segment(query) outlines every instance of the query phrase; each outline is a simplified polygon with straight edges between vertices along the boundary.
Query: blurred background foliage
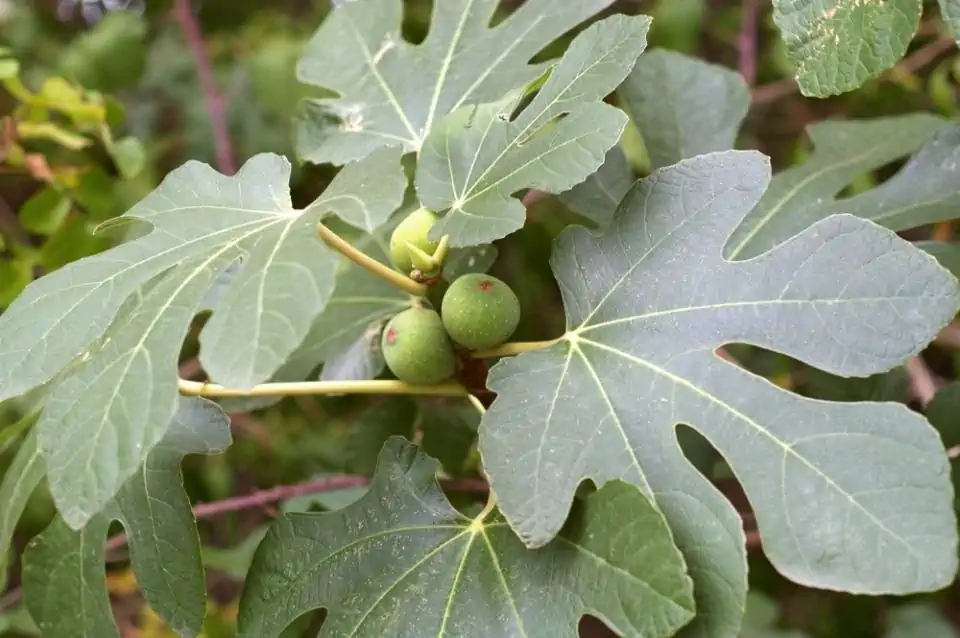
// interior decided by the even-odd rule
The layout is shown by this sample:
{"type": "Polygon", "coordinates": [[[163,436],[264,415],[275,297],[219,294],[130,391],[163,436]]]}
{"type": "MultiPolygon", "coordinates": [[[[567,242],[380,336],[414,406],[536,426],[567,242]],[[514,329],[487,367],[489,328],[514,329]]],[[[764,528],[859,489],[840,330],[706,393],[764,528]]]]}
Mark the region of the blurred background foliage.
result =
{"type": "MultiPolygon", "coordinates": [[[[120,236],[97,226],[121,214],[158,184],[165,174],[188,159],[217,164],[210,122],[193,59],[166,0],[0,0],[0,310],[32,279],[109,245],[120,236]]],[[[614,10],[654,15],[650,46],[668,48],[737,69],[739,39],[747,6],[759,9],[758,60],[752,106],[737,147],[762,149],[779,169],[807,158],[810,146],[804,127],[825,118],[860,118],[923,110],[954,118],[960,113],[960,59],[930,3],[910,54],[897,68],[855,92],[822,101],[802,98],[791,81],[792,70],[770,17],[769,2],[730,0],[621,0],[614,10]]],[[[293,155],[291,116],[310,89],[296,82],[295,65],[304,44],[330,8],[321,0],[205,0],[194,2],[225,105],[236,163],[265,150],[285,154],[294,162],[293,202],[303,204],[320,193],[334,173],[330,167],[298,166],[293,155]]],[[[232,414],[235,443],[223,456],[187,458],[184,471],[187,490],[197,501],[211,501],[269,486],[350,471],[350,427],[369,403],[349,397],[300,398],[249,413],[232,414]]],[[[937,638],[960,635],[960,588],[908,599],[867,598],[805,589],[780,578],[758,550],[750,556],[752,591],[743,636],[751,638],[937,638]]],[[[547,263],[553,236],[577,218],[552,197],[533,204],[526,227],[498,243],[499,257],[492,271],[512,284],[523,302],[525,319],[515,339],[535,339],[563,330],[562,306],[547,263]]],[[[207,638],[232,637],[235,606],[248,561],[275,509],[267,507],[200,521],[211,593],[207,638]]],[[[910,400],[904,370],[865,380],[840,380],[762,350],[731,349],[750,369],[804,394],[838,400],[910,400]]],[[[0,596],[0,636],[38,635],[17,600],[17,556],[28,539],[42,529],[53,513],[49,496],[39,489],[19,525],[5,595],[0,596]]],[[[122,636],[172,636],[142,602],[122,551],[108,554],[109,581],[122,636]]],[[[30,419],[23,404],[0,404],[0,471],[6,468],[30,419]]],[[[685,428],[682,437],[693,459],[741,502],[735,483],[707,443],[685,428]]],[[[960,386],[942,389],[928,414],[944,432],[960,430],[960,386]]],[[[312,496],[285,502],[279,510],[336,509],[358,497],[363,488],[312,496]]],[[[404,32],[411,41],[420,41],[427,31],[431,2],[408,0],[404,32]]],[[[942,379],[955,379],[958,362],[950,347],[927,353],[933,368],[942,379]]],[[[623,143],[638,176],[648,169],[640,134],[630,129],[623,143]]],[[[893,165],[861,178],[850,192],[870,188],[898,167],[893,165]]],[[[197,374],[189,362],[197,343],[189,341],[184,350],[184,375],[197,374]]],[[[928,230],[941,240],[952,240],[952,226],[928,230]]],[[[567,37],[542,54],[549,58],[565,48],[567,37]]],[[[585,622],[584,636],[608,635],[585,622]]],[[[519,1],[504,0],[499,11],[507,12],[519,1]]]]}

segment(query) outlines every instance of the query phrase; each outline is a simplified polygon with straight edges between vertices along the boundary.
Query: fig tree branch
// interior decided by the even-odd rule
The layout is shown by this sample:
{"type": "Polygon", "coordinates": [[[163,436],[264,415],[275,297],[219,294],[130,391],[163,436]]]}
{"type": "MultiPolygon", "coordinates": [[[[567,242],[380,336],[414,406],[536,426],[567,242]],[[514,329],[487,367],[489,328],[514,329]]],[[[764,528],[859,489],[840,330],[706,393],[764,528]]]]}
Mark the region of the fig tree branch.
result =
{"type": "Polygon", "coordinates": [[[179,379],[179,393],[184,396],[217,397],[276,397],[337,394],[419,395],[424,396],[440,396],[461,397],[469,394],[465,387],[455,382],[448,382],[432,385],[415,385],[396,380],[317,381],[260,384],[249,389],[237,388],[229,388],[216,384],[179,379]]]}
{"type": "Polygon", "coordinates": [[[172,15],[183,33],[194,62],[210,119],[215,148],[217,167],[220,172],[229,175],[236,174],[236,167],[226,119],[224,101],[216,85],[206,44],[197,21],[191,10],[190,0],[173,0],[172,15]]]}
{"type": "Polygon", "coordinates": [[[322,223],[317,223],[317,229],[318,235],[328,246],[336,250],[352,261],[378,277],[392,284],[411,295],[422,297],[426,295],[427,289],[426,285],[416,282],[405,275],[385,265],[356,248],[322,223]]]}
{"type": "MultiPolygon", "coordinates": [[[[339,475],[295,484],[280,485],[267,489],[218,501],[194,505],[193,512],[197,520],[212,518],[228,513],[258,508],[294,498],[314,494],[366,486],[370,483],[370,479],[361,475],[339,475]]],[[[488,485],[484,480],[476,478],[460,478],[456,479],[440,479],[440,485],[448,491],[483,494],[488,492],[488,485]]],[[[104,549],[109,552],[121,548],[127,541],[125,534],[121,533],[108,539],[104,549]]]]}

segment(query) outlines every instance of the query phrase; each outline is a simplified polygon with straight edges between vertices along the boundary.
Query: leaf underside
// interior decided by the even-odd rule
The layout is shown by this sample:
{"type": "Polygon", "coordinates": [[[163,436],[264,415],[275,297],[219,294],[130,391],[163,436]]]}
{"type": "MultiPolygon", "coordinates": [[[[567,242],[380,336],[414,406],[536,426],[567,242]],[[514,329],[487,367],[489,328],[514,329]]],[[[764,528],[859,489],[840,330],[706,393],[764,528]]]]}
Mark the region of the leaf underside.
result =
{"type": "Polygon", "coordinates": [[[293,208],[289,196],[290,162],[279,156],[265,153],[251,158],[234,177],[223,176],[204,164],[189,162],[169,174],[158,188],[121,218],[147,221],[151,230],[98,255],[79,260],[34,282],[0,318],[0,400],[15,396],[53,379],[38,427],[38,445],[47,468],[51,493],[66,523],[76,530],[102,509],[163,436],[176,408],[178,350],[197,311],[215,301],[215,312],[201,333],[201,364],[215,382],[245,389],[270,378],[302,341],[333,292],[338,255],[317,239],[315,225],[331,212],[361,230],[380,226],[400,204],[407,184],[396,149],[384,149],[342,170],[319,199],[303,210],[293,208]]]}
{"type": "Polygon", "coordinates": [[[150,607],[180,636],[196,636],[200,631],[206,609],[206,589],[196,524],[188,498],[183,489],[180,464],[186,454],[210,454],[224,451],[231,442],[228,419],[220,408],[204,399],[184,398],[161,443],[154,447],[140,470],[127,480],[115,498],[80,531],[72,530],[59,515],[30,545],[24,554],[23,584],[27,606],[45,638],[105,638],[120,635],[114,623],[103,563],[104,542],[111,522],[117,520],[123,524],[130,548],[133,571],[150,607]]]}
{"type": "Polygon", "coordinates": [[[900,404],[826,402],[796,396],[715,356],[714,350],[726,343],[746,343],[784,353],[807,364],[841,376],[864,376],[894,367],[923,348],[960,307],[957,281],[930,257],[874,223],[847,215],[829,217],[751,261],[730,262],[721,257],[727,238],[762,196],[771,176],[768,161],[759,153],[730,151],[698,156],[654,173],[633,187],[608,230],[599,236],[574,226],[558,237],[552,263],[563,296],[569,330],[556,346],[502,361],[491,370],[489,387],[499,395],[484,418],[479,440],[484,466],[507,519],[528,547],[543,546],[560,530],[577,487],[586,477],[601,483],[618,478],[641,486],[665,513],[696,582],[698,617],[687,630],[692,635],[735,636],[745,588],[743,534],[739,517],[722,495],[682,457],[673,431],[678,422],[696,428],[725,457],[751,500],[768,557],[784,575],[803,585],[864,593],[904,593],[937,589],[952,581],[956,566],[956,528],[948,466],[941,441],[923,418],[900,404]]]}
{"type": "Polygon", "coordinates": [[[238,621],[240,637],[271,638],[304,613],[323,606],[328,612],[320,636],[483,636],[541,636],[576,638],[578,619],[587,612],[598,617],[624,636],[670,637],[693,616],[692,585],[661,514],[632,486],[615,482],[583,500],[562,534],[540,552],[529,552],[498,516],[476,523],[451,507],[434,479],[439,464],[397,436],[384,444],[371,490],[352,505],[334,513],[285,515],[274,524],[256,553],[241,601],[238,621]]]}

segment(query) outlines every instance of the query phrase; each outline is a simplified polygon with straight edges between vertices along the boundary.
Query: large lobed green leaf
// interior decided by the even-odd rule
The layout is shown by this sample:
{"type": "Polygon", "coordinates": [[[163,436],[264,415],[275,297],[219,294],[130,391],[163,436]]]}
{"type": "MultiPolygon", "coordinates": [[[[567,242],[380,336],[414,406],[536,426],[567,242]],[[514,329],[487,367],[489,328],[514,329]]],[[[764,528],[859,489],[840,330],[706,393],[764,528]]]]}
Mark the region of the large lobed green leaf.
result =
{"type": "Polygon", "coordinates": [[[355,503],[337,512],[286,514],[273,525],[255,555],[241,600],[238,622],[240,636],[262,638],[278,636],[293,620],[320,606],[328,610],[320,636],[459,636],[524,636],[577,637],[577,622],[583,614],[595,615],[624,636],[670,637],[693,616],[692,585],[662,515],[635,487],[614,482],[584,499],[562,534],[539,552],[528,551],[497,515],[481,521],[464,516],[450,505],[434,478],[440,464],[398,437],[391,437],[380,452],[377,474],[369,491],[355,503]]]}
{"type": "Polygon", "coordinates": [[[566,229],[558,238],[552,263],[564,300],[569,329],[555,346],[498,363],[491,371],[489,387],[499,394],[480,427],[480,446],[485,468],[506,517],[528,547],[544,546],[561,528],[576,489],[583,479],[631,481],[653,496],[666,515],[696,583],[698,617],[687,631],[692,635],[735,636],[746,584],[742,524],[729,503],[682,455],[673,430],[678,422],[695,427],[725,456],[752,503],[768,557],[783,574],[803,585],[865,593],[903,593],[943,588],[955,575],[957,535],[947,460],[939,437],[924,419],[899,403],[830,403],[799,397],[716,356],[713,350],[726,343],[746,343],[777,351],[839,376],[864,376],[892,368],[923,348],[960,307],[958,281],[930,257],[876,224],[848,215],[830,216],[752,260],[731,262],[721,256],[729,235],[761,198],[770,181],[769,161],[759,153],[730,151],[698,156],[654,173],[629,192],[610,227],[600,236],[581,228],[566,229]]]}
{"type": "Polygon", "coordinates": [[[206,593],[199,539],[191,507],[182,485],[180,465],[185,454],[210,454],[224,451],[231,442],[228,420],[222,410],[211,402],[197,398],[184,398],[162,441],[153,449],[140,469],[126,481],[115,498],[80,531],[75,531],[59,516],[31,543],[24,555],[23,584],[27,606],[45,638],[105,638],[120,635],[114,623],[104,570],[103,556],[104,542],[112,520],[119,520],[126,530],[134,572],[147,601],[155,612],[180,636],[198,636],[206,609],[206,593]]]}
{"type": "Polygon", "coordinates": [[[493,28],[488,27],[500,0],[446,0],[434,3],[429,34],[420,45],[410,45],[401,36],[403,0],[356,0],[339,4],[311,38],[297,69],[300,81],[338,92],[339,97],[313,100],[302,109],[297,136],[297,156],[315,163],[345,164],[364,157],[380,147],[399,147],[405,152],[418,151],[436,124],[459,107],[495,101],[514,89],[524,87],[543,73],[550,63],[528,64],[531,58],[558,37],[611,4],[614,0],[529,0],[493,28]]]}
{"type": "Polygon", "coordinates": [[[0,318],[0,399],[15,396],[53,379],[38,427],[38,441],[48,472],[51,492],[67,524],[77,529],[106,504],[164,434],[176,407],[178,351],[192,317],[210,301],[206,295],[220,275],[242,258],[245,263],[216,295],[217,310],[201,334],[201,361],[215,381],[246,388],[268,379],[301,343],[333,292],[338,255],[316,238],[315,224],[331,211],[356,227],[367,229],[381,225],[400,204],[407,183],[396,149],[384,149],[341,171],[321,197],[304,211],[293,208],[288,192],[289,161],[269,153],[252,157],[235,176],[225,177],[202,163],[189,162],[166,177],[159,187],[121,218],[147,221],[150,231],[103,253],[73,263],[34,282],[0,318]]]}
{"type": "Polygon", "coordinates": [[[446,233],[454,246],[482,244],[505,236],[522,227],[526,215],[523,204],[511,195],[529,187],[552,193],[563,192],[584,180],[600,166],[608,150],[616,144],[627,121],[622,111],[603,102],[604,97],[615,89],[628,74],[645,47],[650,21],[649,17],[615,15],[594,24],[576,37],[532,100],[517,114],[513,115],[524,93],[516,90],[491,103],[458,109],[441,121],[427,136],[418,159],[416,186],[422,204],[433,210],[446,212],[430,233],[437,240],[446,233]]]}

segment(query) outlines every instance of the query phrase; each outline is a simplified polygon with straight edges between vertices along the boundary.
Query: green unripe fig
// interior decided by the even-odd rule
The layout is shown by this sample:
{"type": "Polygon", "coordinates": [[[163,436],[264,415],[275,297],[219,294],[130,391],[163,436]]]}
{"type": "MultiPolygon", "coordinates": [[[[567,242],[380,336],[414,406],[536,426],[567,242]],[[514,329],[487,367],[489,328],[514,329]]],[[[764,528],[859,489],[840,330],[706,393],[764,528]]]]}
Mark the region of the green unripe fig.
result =
{"type": "Polygon", "coordinates": [[[408,275],[416,268],[422,268],[423,264],[415,264],[416,251],[421,251],[419,257],[432,256],[436,251],[441,242],[428,240],[428,233],[439,219],[438,215],[427,209],[421,207],[407,216],[394,230],[391,236],[389,246],[389,255],[392,262],[398,270],[408,275]]]}
{"type": "Polygon", "coordinates": [[[444,329],[441,318],[436,311],[427,308],[413,307],[399,313],[389,321],[382,332],[381,341],[382,354],[388,367],[398,379],[412,384],[427,385],[438,383],[452,377],[456,370],[456,356],[453,345],[444,329]]]}
{"type": "Polygon", "coordinates": [[[480,350],[496,347],[507,341],[517,328],[520,317],[520,305],[517,296],[507,284],[499,279],[486,274],[472,273],[456,279],[450,286],[443,298],[441,310],[443,324],[447,332],[454,341],[471,350],[480,350]]]}

